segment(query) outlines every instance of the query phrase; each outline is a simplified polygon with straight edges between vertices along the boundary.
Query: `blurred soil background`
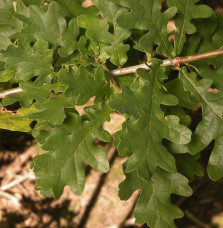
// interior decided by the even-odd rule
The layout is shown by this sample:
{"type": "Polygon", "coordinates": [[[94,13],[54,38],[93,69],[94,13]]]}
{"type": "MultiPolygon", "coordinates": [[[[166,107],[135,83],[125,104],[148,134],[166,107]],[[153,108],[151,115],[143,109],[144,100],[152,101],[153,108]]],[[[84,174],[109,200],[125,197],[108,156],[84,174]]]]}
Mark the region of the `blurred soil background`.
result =
{"type": "MultiPolygon", "coordinates": [[[[86,166],[86,184],[84,192],[81,196],[75,196],[67,185],[62,196],[59,200],[44,198],[39,192],[35,190],[35,178],[30,167],[33,157],[39,154],[40,150],[31,135],[22,133],[0,130],[0,228],[21,228],[25,227],[48,228],[67,228],[71,227],[78,228],[146,228],[146,225],[134,225],[135,220],[132,216],[132,210],[139,195],[139,192],[135,192],[129,201],[121,201],[118,197],[118,184],[125,179],[122,169],[122,163],[127,159],[118,157],[116,149],[111,144],[105,144],[99,141],[94,142],[99,146],[104,148],[108,153],[108,159],[112,168],[108,174],[102,174],[86,166]]],[[[223,228],[223,180],[216,182],[211,182],[205,174],[205,178],[197,178],[191,183],[194,193],[192,197],[188,198],[173,196],[172,201],[184,211],[185,215],[182,219],[176,220],[177,227],[182,228],[223,228]]],[[[106,123],[105,128],[112,133],[120,129],[121,124],[125,119],[117,113],[113,115],[110,123],[106,123]]],[[[203,2],[210,5],[218,13],[222,11],[223,0],[204,0],[203,2]]],[[[200,159],[202,163],[206,163],[210,152],[208,147],[200,159]]],[[[87,6],[91,3],[87,0],[84,4],[87,6]]],[[[79,112],[83,111],[80,107],[79,112]]]]}

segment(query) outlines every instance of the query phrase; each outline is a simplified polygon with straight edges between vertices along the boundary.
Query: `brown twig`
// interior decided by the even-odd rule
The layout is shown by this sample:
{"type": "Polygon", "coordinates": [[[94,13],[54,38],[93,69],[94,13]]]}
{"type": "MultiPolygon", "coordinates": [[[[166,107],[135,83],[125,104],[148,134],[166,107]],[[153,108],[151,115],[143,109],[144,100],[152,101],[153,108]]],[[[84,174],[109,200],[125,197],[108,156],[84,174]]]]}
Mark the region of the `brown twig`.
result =
{"type": "MultiPolygon", "coordinates": [[[[187,64],[187,63],[199,60],[207,59],[223,55],[223,48],[220,48],[220,49],[213,51],[205,53],[198,54],[184,57],[177,57],[173,59],[171,59],[163,60],[163,61],[162,65],[165,66],[178,66],[178,67],[183,64],[187,64]]],[[[118,76],[128,74],[132,74],[136,72],[138,68],[150,69],[149,66],[153,64],[151,62],[147,62],[147,63],[142,64],[129,67],[115,70],[109,72],[110,75],[113,76],[118,76]]]]}
{"type": "Polygon", "coordinates": [[[174,59],[178,62],[174,65],[180,65],[191,62],[199,60],[202,60],[211,58],[223,55],[223,48],[220,48],[220,49],[213,51],[205,53],[199,54],[183,57],[177,57],[174,59]]]}
{"type": "MultiPolygon", "coordinates": [[[[213,51],[205,53],[198,54],[184,57],[177,57],[173,59],[171,59],[163,60],[163,61],[162,65],[165,66],[178,66],[178,67],[183,64],[186,64],[190,62],[212,58],[223,55],[223,48],[221,47],[220,49],[213,51]]],[[[150,69],[149,66],[153,64],[151,62],[147,62],[147,63],[137,65],[125,68],[118,69],[110,71],[109,70],[109,75],[112,76],[117,76],[129,74],[134,74],[139,68],[150,69]]],[[[7,90],[0,92],[0,99],[2,99],[12,95],[18,94],[24,91],[22,89],[18,87],[13,89],[7,90]]]]}

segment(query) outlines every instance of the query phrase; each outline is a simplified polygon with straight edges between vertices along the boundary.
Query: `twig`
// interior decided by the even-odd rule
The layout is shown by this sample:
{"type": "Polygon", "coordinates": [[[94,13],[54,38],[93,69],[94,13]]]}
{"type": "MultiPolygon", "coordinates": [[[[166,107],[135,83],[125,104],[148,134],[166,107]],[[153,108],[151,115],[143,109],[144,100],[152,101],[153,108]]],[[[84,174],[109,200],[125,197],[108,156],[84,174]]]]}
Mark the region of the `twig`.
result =
{"type": "MultiPolygon", "coordinates": [[[[183,57],[177,57],[173,59],[171,59],[163,60],[162,66],[179,66],[183,64],[187,64],[187,63],[199,60],[207,59],[222,55],[223,55],[223,48],[220,48],[220,49],[213,51],[205,53],[199,54],[183,57]]],[[[109,71],[109,75],[112,76],[117,76],[136,73],[137,69],[142,68],[147,69],[151,69],[148,67],[152,64],[151,62],[147,62],[147,63],[142,64],[129,67],[115,70],[109,71]]],[[[0,99],[23,92],[23,91],[20,87],[8,90],[7,90],[0,92],[0,99]]]]}
{"type": "MultiPolygon", "coordinates": [[[[213,51],[205,53],[199,54],[183,57],[177,57],[173,59],[163,60],[163,61],[162,65],[165,66],[180,66],[180,65],[195,61],[200,60],[212,58],[218,56],[223,55],[223,48],[220,48],[220,49],[213,51]]],[[[114,70],[109,72],[110,75],[113,76],[118,76],[128,74],[136,73],[136,70],[140,68],[149,69],[149,66],[153,64],[151,62],[147,62],[147,63],[142,64],[129,67],[121,69],[114,70]]]]}
{"type": "Polygon", "coordinates": [[[2,196],[9,199],[10,200],[15,204],[18,205],[19,203],[18,199],[10,194],[5,192],[0,191],[0,196],[2,196]]]}
{"type": "Polygon", "coordinates": [[[187,210],[185,210],[185,215],[192,221],[196,224],[200,226],[200,227],[207,228],[211,228],[209,227],[211,226],[207,225],[194,216],[192,213],[187,210]]]}
{"type": "Polygon", "coordinates": [[[1,187],[0,189],[1,191],[5,191],[15,186],[16,185],[20,184],[21,183],[27,179],[35,179],[35,176],[31,173],[29,173],[15,180],[8,184],[1,187]]]}
{"type": "Polygon", "coordinates": [[[18,87],[16,88],[15,88],[7,90],[0,92],[0,99],[3,98],[7,98],[5,97],[9,96],[21,93],[22,92],[24,91],[20,88],[18,87]]]}

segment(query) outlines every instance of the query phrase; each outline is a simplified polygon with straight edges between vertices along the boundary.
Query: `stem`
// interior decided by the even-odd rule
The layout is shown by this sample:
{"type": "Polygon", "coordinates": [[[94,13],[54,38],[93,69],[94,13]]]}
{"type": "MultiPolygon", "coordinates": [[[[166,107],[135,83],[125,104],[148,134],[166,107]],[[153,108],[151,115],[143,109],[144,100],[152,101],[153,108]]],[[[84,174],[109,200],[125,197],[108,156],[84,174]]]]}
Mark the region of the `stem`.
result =
{"type": "MultiPolygon", "coordinates": [[[[222,55],[223,55],[223,48],[219,48],[221,49],[205,53],[199,54],[183,57],[177,57],[173,59],[171,59],[163,60],[163,61],[162,65],[165,66],[178,66],[178,67],[183,64],[187,64],[187,63],[199,60],[207,59],[222,55]]],[[[152,64],[151,62],[147,62],[147,63],[142,64],[129,67],[121,69],[114,70],[109,72],[110,75],[113,76],[118,76],[128,74],[136,73],[137,69],[142,68],[147,69],[151,69],[148,67],[152,64]]]]}
{"type": "Polygon", "coordinates": [[[0,92],[0,99],[3,98],[7,98],[5,97],[9,96],[21,93],[22,92],[24,91],[20,88],[18,87],[16,88],[15,88],[7,90],[0,92]]]}
{"type": "MultiPolygon", "coordinates": [[[[205,53],[199,54],[183,57],[177,57],[173,59],[171,59],[163,60],[163,61],[162,65],[165,66],[178,66],[178,67],[183,64],[187,64],[187,63],[199,60],[207,59],[223,55],[223,48],[221,47],[220,49],[213,51],[205,53]]],[[[133,66],[125,68],[109,71],[109,75],[112,76],[119,76],[128,74],[132,74],[136,73],[137,69],[142,68],[146,69],[150,69],[149,66],[153,63],[149,62],[146,62],[146,63],[133,66]]],[[[20,87],[16,88],[0,92],[0,99],[3,98],[23,92],[23,91],[20,87]]]]}

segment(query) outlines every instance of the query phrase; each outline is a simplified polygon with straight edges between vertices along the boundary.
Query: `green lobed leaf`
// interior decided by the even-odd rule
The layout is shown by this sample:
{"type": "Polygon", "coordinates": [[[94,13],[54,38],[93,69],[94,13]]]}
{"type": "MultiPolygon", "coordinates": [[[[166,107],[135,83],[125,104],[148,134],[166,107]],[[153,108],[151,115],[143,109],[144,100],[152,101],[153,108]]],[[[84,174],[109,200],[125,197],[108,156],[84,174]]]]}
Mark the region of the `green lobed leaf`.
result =
{"type": "Polygon", "coordinates": [[[110,61],[114,64],[118,66],[121,66],[125,64],[128,58],[126,53],[129,49],[129,45],[124,45],[124,41],[128,39],[131,34],[131,33],[128,29],[122,28],[117,24],[116,20],[122,13],[126,11],[126,9],[110,1],[104,0],[93,0],[94,4],[99,8],[103,15],[106,20],[112,24],[114,32],[113,33],[113,41],[110,46],[105,48],[105,52],[110,56],[110,61]]]}
{"type": "Polygon", "coordinates": [[[68,6],[67,6],[65,1],[61,0],[48,0],[48,2],[56,2],[60,7],[61,11],[65,18],[73,18],[73,16],[68,6]]]}
{"type": "Polygon", "coordinates": [[[204,171],[202,165],[197,161],[200,157],[200,154],[194,155],[192,155],[188,154],[188,150],[185,154],[174,154],[174,156],[176,160],[177,168],[178,172],[187,177],[189,181],[191,181],[193,180],[195,175],[200,177],[204,176],[204,171]]]}
{"type": "MultiPolygon", "coordinates": [[[[223,30],[223,13],[219,13],[219,16],[213,15],[211,18],[205,19],[195,24],[197,28],[197,33],[192,36],[186,46],[184,51],[184,55],[189,55],[193,54],[197,52],[199,53],[203,53],[219,49],[223,44],[221,37],[223,30]]],[[[218,89],[223,89],[223,59],[222,55],[217,57],[208,59],[194,62],[191,63],[197,70],[203,79],[204,78],[211,79],[213,82],[213,86],[218,89]]]]}
{"type": "Polygon", "coordinates": [[[192,102],[191,104],[190,96],[190,92],[184,90],[183,84],[182,81],[178,80],[180,79],[178,78],[175,79],[170,81],[166,83],[165,84],[166,89],[167,87],[168,92],[169,92],[175,96],[176,96],[179,101],[179,105],[182,107],[190,109],[195,110],[197,109],[195,105],[192,102]]]}
{"type": "Polygon", "coordinates": [[[63,30],[66,29],[66,22],[62,15],[60,7],[55,3],[52,3],[48,5],[47,10],[45,10],[45,7],[40,7],[33,5],[29,6],[28,9],[28,14],[29,16],[24,19],[24,21],[27,25],[22,29],[21,34],[20,40],[21,40],[25,43],[37,41],[37,40],[42,39],[49,42],[51,45],[56,46],[57,44],[57,39],[61,37],[60,36],[63,30]]]}
{"type": "Polygon", "coordinates": [[[31,118],[40,122],[47,122],[53,124],[51,125],[61,124],[64,120],[66,116],[65,113],[65,108],[74,108],[74,107],[76,104],[76,99],[75,99],[71,97],[66,97],[62,95],[58,97],[55,97],[49,98],[41,102],[36,102],[35,104],[35,108],[40,111],[31,115],[31,118]]]}
{"type": "Polygon", "coordinates": [[[67,86],[67,88],[65,92],[65,96],[69,96],[67,97],[73,96],[77,98],[77,105],[83,105],[91,98],[95,96],[95,102],[102,101],[104,98],[109,97],[113,90],[110,87],[110,80],[106,77],[104,68],[100,66],[98,68],[89,70],[82,66],[78,67],[73,67],[68,70],[61,70],[59,73],[59,81],[63,83],[63,84],[67,86]]]}
{"type": "Polygon", "coordinates": [[[179,123],[188,127],[190,126],[191,122],[191,118],[185,111],[185,110],[178,105],[179,106],[171,106],[173,107],[169,106],[168,107],[166,106],[162,106],[162,108],[164,111],[165,115],[175,115],[179,117],[180,118],[180,122],[179,123]]]}
{"type": "Polygon", "coordinates": [[[19,20],[14,17],[15,13],[15,11],[12,0],[1,0],[0,3],[0,32],[1,36],[8,38],[10,38],[21,30],[22,26],[22,24],[19,20]]]}
{"type": "Polygon", "coordinates": [[[29,44],[23,45],[23,43],[19,41],[18,46],[14,45],[10,45],[5,51],[1,51],[1,55],[0,59],[5,62],[6,62],[5,69],[8,70],[16,70],[15,79],[20,80],[27,81],[31,79],[35,76],[41,76],[41,78],[45,79],[46,77],[52,73],[53,69],[51,65],[52,64],[53,56],[53,51],[49,49],[47,41],[39,40],[39,41],[35,43],[32,48],[29,44]]]}
{"type": "Polygon", "coordinates": [[[208,175],[210,176],[212,180],[216,181],[222,178],[223,176],[223,157],[222,153],[223,143],[223,137],[221,134],[220,136],[216,138],[215,142],[215,146],[214,147],[211,155],[209,161],[207,171],[208,171],[208,175]]]}
{"type": "Polygon", "coordinates": [[[96,42],[100,42],[105,44],[109,44],[113,41],[113,37],[111,33],[108,32],[109,26],[106,20],[104,19],[100,19],[94,16],[84,14],[84,15],[79,16],[77,20],[80,27],[87,29],[86,35],[92,40],[96,42]],[[103,32],[103,33],[101,32],[102,30],[103,32]]]}
{"type": "Polygon", "coordinates": [[[148,226],[152,228],[172,228],[176,227],[173,220],[177,218],[183,217],[183,213],[180,209],[175,206],[171,204],[170,197],[171,194],[174,194],[186,196],[190,196],[192,193],[192,191],[188,184],[188,181],[185,177],[178,173],[169,173],[159,168],[157,168],[152,176],[151,180],[145,180],[139,177],[136,171],[133,171],[129,173],[126,173],[126,179],[119,186],[119,195],[121,199],[126,200],[132,195],[132,193],[138,189],[140,189],[140,196],[137,202],[133,213],[136,218],[136,223],[141,224],[147,222],[148,226]]]}
{"type": "Polygon", "coordinates": [[[0,110],[0,128],[9,130],[14,131],[27,132],[31,132],[32,129],[30,125],[33,120],[29,118],[31,114],[36,112],[37,110],[32,106],[29,108],[21,108],[15,112],[9,111],[3,110],[5,109],[0,110]]]}
{"type": "Polygon", "coordinates": [[[109,164],[106,160],[106,152],[94,144],[95,137],[107,142],[110,142],[111,138],[108,132],[102,130],[102,126],[105,121],[109,121],[112,110],[107,106],[105,105],[101,107],[90,107],[86,109],[86,115],[81,117],[79,115],[72,113],[67,113],[64,123],[53,128],[49,132],[41,131],[37,139],[43,134],[44,138],[42,147],[45,151],[49,151],[34,158],[32,165],[32,167],[38,179],[36,183],[36,188],[42,192],[56,198],[59,198],[63,191],[64,186],[68,184],[75,194],[81,194],[84,188],[85,177],[84,170],[84,162],[86,162],[94,168],[102,172],[108,172],[109,168],[109,164]]]}
{"type": "Polygon", "coordinates": [[[77,24],[77,20],[75,19],[71,19],[69,23],[67,27],[68,28],[63,29],[62,33],[58,41],[59,46],[61,46],[58,51],[60,55],[60,56],[65,57],[70,55],[74,52],[73,51],[79,48],[79,45],[77,41],[79,34],[79,28],[77,24]]]}
{"type": "Polygon", "coordinates": [[[162,143],[163,137],[177,144],[186,144],[190,141],[191,131],[184,126],[179,124],[180,118],[173,115],[165,116],[160,106],[163,104],[169,106],[177,105],[178,101],[173,95],[167,93],[162,84],[161,84],[166,77],[165,72],[165,68],[159,65],[161,61],[153,60],[150,72],[140,68],[137,72],[139,77],[132,85],[132,90],[127,87],[123,87],[122,94],[117,94],[113,95],[109,105],[113,109],[121,113],[127,113],[130,117],[124,125],[122,130],[118,134],[118,139],[116,138],[118,151],[121,156],[131,155],[126,164],[125,172],[130,172],[134,170],[137,170],[139,177],[144,179],[148,179],[155,169],[158,166],[167,171],[174,172],[176,171],[175,161],[173,157],[162,143]]]}
{"type": "Polygon", "coordinates": [[[26,14],[20,9],[17,13],[17,18],[23,21],[26,25],[21,31],[20,40],[24,43],[34,42],[38,40],[42,39],[49,42],[50,46],[54,49],[59,48],[58,52],[59,52],[60,56],[65,57],[71,55],[73,51],[79,48],[78,42],[79,30],[76,19],[74,18],[67,23],[64,17],[62,10],[58,4],[53,2],[46,7],[44,6],[40,7],[32,5],[26,9],[26,14]]]}
{"type": "Polygon", "coordinates": [[[199,18],[205,18],[209,17],[213,14],[213,10],[209,7],[205,5],[199,5],[195,4],[200,0],[167,0],[168,5],[171,7],[177,7],[177,11],[178,13],[175,18],[175,22],[178,32],[176,36],[175,34],[175,40],[176,54],[179,55],[181,54],[183,47],[186,41],[186,34],[192,34],[196,32],[196,28],[191,22],[192,19],[199,18]]]}
{"type": "Polygon", "coordinates": [[[127,29],[132,29],[149,30],[149,32],[142,36],[139,41],[140,44],[138,48],[143,51],[152,54],[153,44],[158,45],[157,51],[158,53],[166,56],[171,57],[175,56],[175,51],[168,39],[170,34],[167,31],[167,24],[170,19],[175,15],[177,11],[176,7],[172,7],[167,10],[163,13],[161,11],[161,7],[162,1],[160,0],[151,1],[145,0],[109,0],[111,1],[125,7],[129,8],[130,10],[122,13],[117,19],[117,24],[121,27],[127,29]]]}
{"type": "Polygon", "coordinates": [[[0,82],[6,82],[10,80],[12,78],[13,78],[16,72],[15,70],[1,70],[0,73],[0,82]]]}
{"type": "Polygon", "coordinates": [[[63,4],[67,6],[67,7],[74,17],[78,17],[78,16],[83,14],[90,15],[97,15],[98,11],[98,9],[93,5],[88,7],[84,7],[83,2],[84,4],[85,0],[54,0],[50,0],[51,2],[53,1],[59,3],[60,5],[63,4]]]}
{"type": "Polygon", "coordinates": [[[41,6],[44,1],[45,0],[22,0],[25,5],[29,6],[30,5],[34,5],[41,6]]]}
{"type": "Polygon", "coordinates": [[[9,38],[2,35],[0,35],[0,50],[6,50],[10,44],[12,44],[9,38]]]}
{"type": "Polygon", "coordinates": [[[185,66],[180,72],[179,76],[180,80],[182,80],[185,90],[190,91],[191,95],[193,96],[194,102],[202,104],[202,120],[198,125],[193,135],[192,134],[192,139],[188,146],[189,151],[192,155],[198,153],[206,147],[207,147],[212,140],[215,140],[215,147],[212,153],[209,161],[208,170],[209,176],[214,180],[220,179],[223,175],[223,167],[220,162],[216,162],[216,160],[220,161],[223,157],[221,153],[219,153],[219,149],[221,146],[221,137],[223,133],[222,129],[223,117],[223,93],[221,92],[215,94],[207,91],[208,87],[212,85],[212,81],[209,79],[196,80],[197,75],[193,72],[188,72],[185,66]],[[221,170],[221,172],[216,172],[216,170],[221,170]]]}
{"type": "Polygon", "coordinates": [[[47,98],[52,90],[56,91],[57,92],[62,90],[61,86],[59,83],[40,85],[36,85],[32,82],[21,82],[20,84],[20,88],[24,91],[21,93],[17,94],[13,96],[5,97],[7,98],[3,99],[3,103],[5,106],[10,105],[18,101],[19,101],[22,107],[28,107],[32,104],[34,100],[38,102],[41,102],[47,98]]]}
{"type": "Polygon", "coordinates": [[[204,175],[204,171],[202,165],[196,160],[200,157],[196,156],[192,156],[188,154],[183,154],[185,155],[177,155],[175,156],[178,170],[178,172],[182,174],[186,177],[191,181],[193,180],[195,175],[199,177],[205,176],[204,175]]]}

